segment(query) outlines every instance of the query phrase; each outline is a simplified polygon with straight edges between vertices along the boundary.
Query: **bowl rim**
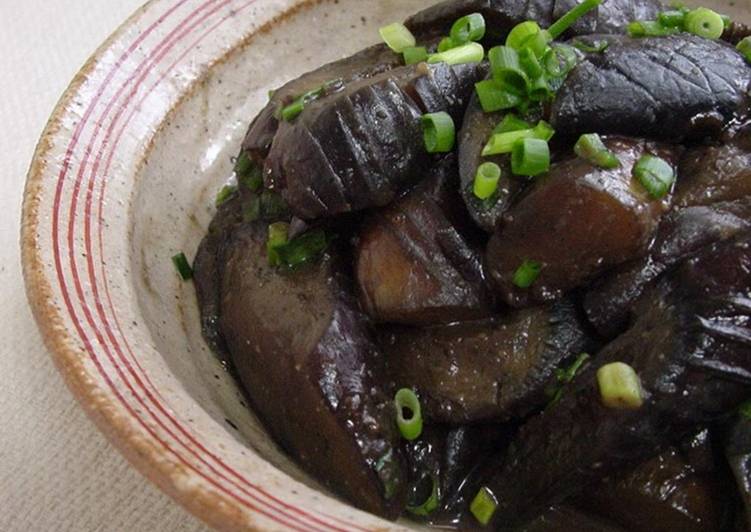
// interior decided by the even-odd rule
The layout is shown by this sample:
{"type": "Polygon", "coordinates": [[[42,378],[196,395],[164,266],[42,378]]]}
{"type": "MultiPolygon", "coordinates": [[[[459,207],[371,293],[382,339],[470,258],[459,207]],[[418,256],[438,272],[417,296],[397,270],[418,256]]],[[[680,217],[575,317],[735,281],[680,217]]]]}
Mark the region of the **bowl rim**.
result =
{"type": "MultiPolygon", "coordinates": [[[[104,388],[87,369],[80,342],[65,322],[63,309],[48,275],[49,265],[45,263],[43,238],[39,230],[47,214],[42,205],[42,194],[50,185],[49,172],[54,165],[49,165],[56,137],[65,128],[64,119],[83,87],[105,55],[133,27],[145,16],[161,6],[169,6],[174,0],[148,0],[115,29],[89,57],[76,74],[57,102],[35,148],[27,174],[23,197],[20,230],[21,261],[26,293],[32,313],[54,363],[74,397],[102,433],[140,473],[194,515],[212,527],[221,530],[269,530],[269,520],[230,497],[210,488],[205,480],[192,472],[190,482],[184,482],[189,469],[168,458],[169,452],[158,444],[156,438],[146,433],[131,416],[126,415],[112,390],[104,388]]],[[[255,28],[234,46],[212,60],[207,72],[255,36],[300,9],[316,4],[321,0],[293,0],[276,9],[279,15],[255,28]]],[[[314,512],[315,516],[323,516],[339,525],[368,530],[343,519],[314,512]]],[[[199,76],[181,96],[166,116],[195,88],[203,76],[199,76]]],[[[352,506],[331,498],[331,502],[351,511],[352,506]]],[[[280,520],[273,529],[289,530],[280,520]]],[[[374,529],[383,530],[393,528],[387,524],[374,529]]],[[[372,515],[372,524],[381,519],[372,515]]],[[[301,506],[301,511],[312,511],[301,506]]],[[[146,154],[151,151],[150,141],[146,154]]]]}

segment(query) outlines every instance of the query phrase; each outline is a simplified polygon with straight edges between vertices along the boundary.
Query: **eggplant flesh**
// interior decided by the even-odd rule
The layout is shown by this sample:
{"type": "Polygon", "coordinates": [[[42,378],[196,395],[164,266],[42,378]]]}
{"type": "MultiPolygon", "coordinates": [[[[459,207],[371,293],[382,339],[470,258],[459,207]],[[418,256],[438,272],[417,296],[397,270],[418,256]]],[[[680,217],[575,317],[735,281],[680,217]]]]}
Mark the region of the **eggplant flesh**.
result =
{"type": "Polygon", "coordinates": [[[303,219],[313,219],[387,205],[409,186],[424,178],[425,168],[429,168],[432,160],[425,148],[420,118],[426,112],[445,111],[459,119],[474,88],[474,83],[484,77],[487,66],[482,63],[452,66],[442,63],[431,65],[422,63],[390,71],[370,79],[350,84],[342,90],[308,105],[298,118],[280,125],[265,164],[268,187],[279,190],[295,215],[303,219]]]}
{"type": "Polygon", "coordinates": [[[747,104],[747,93],[751,77],[751,68],[734,48],[722,42],[709,40],[686,34],[680,34],[668,37],[634,39],[627,37],[609,38],[610,44],[602,53],[590,54],[573,69],[557,94],[551,109],[550,121],[559,135],[572,137],[595,131],[599,133],[644,136],[660,140],[679,141],[684,139],[718,135],[728,123],[745,115],[747,104]]]}
{"type": "Polygon", "coordinates": [[[469,236],[467,217],[456,194],[456,166],[452,156],[436,170],[434,175],[424,181],[408,194],[385,209],[368,216],[359,237],[356,254],[356,274],[362,307],[376,322],[428,325],[483,318],[492,315],[492,299],[485,280],[479,248],[469,236]]]}
{"type": "Polygon", "coordinates": [[[751,377],[751,237],[747,234],[730,241],[712,245],[700,254],[686,261],[662,280],[659,285],[645,294],[637,305],[637,319],[632,328],[603,349],[590,367],[579,375],[558,403],[527,423],[512,444],[505,463],[489,485],[499,503],[494,523],[512,525],[529,519],[548,506],[559,502],[593,482],[652,457],[674,441],[687,437],[701,427],[723,418],[746,398],[751,377]],[[635,411],[606,408],[601,401],[595,373],[600,367],[611,362],[623,362],[634,368],[641,380],[643,405],[635,411]]]}
{"type": "Polygon", "coordinates": [[[739,415],[732,425],[726,438],[725,449],[725,454],[738,488],[745,511],[746,526],[751,529],[751,420],[743,415],[739,415]]]}
{"type": "Polygon", "coordinates": [[[521,307],[557,299],[567,292],[583,284],[609,268],[644,255],[669,199],[654,200],[632,176],[632,167],[646,153],[659,156],[675,165],[676,151],[670,147],[627,138],[610,137],[604,140],[605,144],[620,160],[621,167],[611,170],[601,169],[580,158],[572,159],[553,165],[548,173],[539,177],[514,207],[509,211],[488,244],[485,259],[486,270],[502,300],[513,307],[521,307]],[[540,263],[541,273],[530,288],[519,288],[515,282],[515,273],[527,261],[540,263]]]}
{"type": "Polygon", "coordinates": [[[385,331],[380,335],[389,375],[398,388],[406,387],[417,389],[425,418],[430,421],[457,424],[490,421],[505,421],[522,418],[544,406],[550,399],[549,390],[555,383],[556,370],[589,347],[589,342],[573,305],[566,300],[552,306],[520,311],[492,320],[471,323],[467,322],[447,327],[415,328],[395,328],[385,331]]]}
{"type": "Polygon", "coordinates": [[[266,252],[267,230],[263,223],[239,225],[226,242],[222,256],[220,328],[230,353],[232,362],[253,406],[275,439],[308,471],[363,509],[390,518],[396,518],[403,509],[406,478],[398,447],[399,437],[393,419],[393,406],[381,384],[386,381],[381,374],[383,359],[370,337],[366,318],[358,309],[350,284],[342,273],[341,259],[333,248],[319,262],[288,272],[281,272],[269,265],[266,252]]]}

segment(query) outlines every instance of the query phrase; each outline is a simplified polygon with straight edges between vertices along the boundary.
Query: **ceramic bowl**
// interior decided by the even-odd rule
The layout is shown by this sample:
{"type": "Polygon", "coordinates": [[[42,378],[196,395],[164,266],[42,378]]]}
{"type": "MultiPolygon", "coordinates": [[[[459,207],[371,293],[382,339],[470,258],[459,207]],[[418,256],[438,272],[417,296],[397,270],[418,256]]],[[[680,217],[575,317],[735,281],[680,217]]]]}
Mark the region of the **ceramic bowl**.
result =
{"type": "MultiPolygon", "coordinates": [[[[340,501],[303,473],[275,445],[246,406],[238,387],[208,350],[201,337],[193,286],[178,279],[169,258],[181,250],[192,257],[212,217],[215,193],[232,174],[232,159],[250,120],[265,103],[268,91],[297,75],[378,41],[377,28],[426,7],[432,0],[153,0],[133,15],[89,60],[61,99],[41,139],[29,173],[23,216],[23,261],[29,299],[47,345],[71,389],[101,429],[141,472],[209,524],[226,530],[383,530],[415,525],[389,523],[340,501]]],[[[745,16],[745,5],[721,6],[722,11],[745,16]]]]}

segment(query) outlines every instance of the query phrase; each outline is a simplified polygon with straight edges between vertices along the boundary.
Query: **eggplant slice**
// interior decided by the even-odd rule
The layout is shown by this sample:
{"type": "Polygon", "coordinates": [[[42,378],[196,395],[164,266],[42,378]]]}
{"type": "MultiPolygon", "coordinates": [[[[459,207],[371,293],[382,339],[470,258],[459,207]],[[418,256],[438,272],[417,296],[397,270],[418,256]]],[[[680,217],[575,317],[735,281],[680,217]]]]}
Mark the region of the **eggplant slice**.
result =
{"type": "Polygon", "coordinates": [[[513,443],[504,465],[489,486],[499,504],[494,518],[497,525],[511,526],[531,518],[551,504],[559,502],[597,480],[650,458],[673,441],[689,436],[699,428],[725,416],[746,398],[751,377],[751,237],[747,234],[734,240],[713,245],[666,276],[658,286],[644,295],[637,307],[638,318],[633,327],[601,351],[592,365],[580,374],[558,403],[526,424],[513,443]],[[633,367],[641,379],[644,403],[637,411],[606,408],[601,401],[596,376],[598,368],[611,362],[623,362],[633,367]]]}
{"type": "Polygon", "coordinates": [[[732,425],[726,438],[725,453],[727,460],[735,479],[742,501],[744,509],[746,526],[751,529],[751,421],[747,416],[740,414],[732,425]]]}
{"type": "Polygon", "coordinates": [[[555,381],[556,370],[591,346],[574,307],[570,302],[562,301],[550,307],[524,310],[493,320],[421,329],[395,328],[382,332],[380,343],[384,352],[389,375],[398,388],[415,388],[419,394],[424,415],[429,421],[456,424],[519,419],[544,406],[552,397],[547,393],[555,381]]]}
{"type": "Polygon", "coordinates": [[[375,212],[368,217],[360,234],[356,255],[356,274],[362,307],[376,322],[428,325],[483,318],[492,315],[492,298],[484,276],[479,246],[471,239],[470,221],[461,207],[461,201],[456,192],[456,165],[453,157],[449,157],[434,170],[435,175],[426,179],[411,192],[384,210],[375,212]]]}
{"type": "Polygon", "coordinates": [[[402,191],[422,178],[432,159],[425,149],[420,119],[424,112],[446,111],[459,120],[474,89],[474,83],[484,77],[487,66],[483,64],[449,66],[443,63],[432,65],[422,63],[391,71],[367,80],[348,85],[343,90],[309,104],[296,120],[281,124],[266,162],[267,185],[278,190],[296,215],[304,219],[313,219],[387,205],[402,191]]]}
{"type": "Polygon", "coordinates": [[[381,374],[383,358],[370,338],[366,317],[359,311],[349,282],[342,274],[342,263],[335,250],[331,250],[317,263],[284,273],[269,265],[266,250],[267,229],[264,223],[240,225],[227,241],[220,259],[222,265],[220,326],[235,368],[255,409],[277,441],[308,471],[363,509],[390,518],[396,518],[403,509],[406,484],[405,473],[398,448],[399,437],[394,420],[393,404],[380,384],[386,381],[381,374]]]}
{"type": "Polygon", "coordinates": [[[573,69],[557,94],[551,110],[550,120],[558,135],[572,137],[585,133],[633,135],[673,141],[719,134],[730,121],[741,118],[747,114],[747,94],[751,80],[751,68],[733,47],[720,41],[713,41],[687,34],[678,34],[667,37],[633,39],[628,37],[610,37],[610,45],[601,53],[590,54],[573,69]]]}
{"type": "Polygon", "coordinates": [[[645,254],[662,213],[666,210],[667,200],[654,201],[632,176],[633,165],[646,153],[658,156],[676,165],[676,151],[670,147],[632,139],[612,137],[604,140],[605,144],[620,160],[621,166],[613,170],[601,169],[580,158],[572,159],[553,165],[548,173],[538,178],[523,197],[507,214],[488,244],[485,260],[486,270],[503,301],[515,308],[558,299],[566,292],[579,286],[607,269],[645,254]],[[527,261],[536,261],[543,269],[531,288],[520,288],[514,283],[515,273],[527,261]]]}

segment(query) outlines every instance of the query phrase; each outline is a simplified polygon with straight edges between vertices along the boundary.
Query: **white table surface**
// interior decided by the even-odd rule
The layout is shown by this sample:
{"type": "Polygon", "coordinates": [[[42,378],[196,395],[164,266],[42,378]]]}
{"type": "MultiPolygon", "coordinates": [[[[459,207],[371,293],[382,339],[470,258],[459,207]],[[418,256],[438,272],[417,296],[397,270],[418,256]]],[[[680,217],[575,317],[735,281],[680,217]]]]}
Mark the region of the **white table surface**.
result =
{"type": "Polygon", "coordinates": [[[141,4],[143,0],[27,0],[23,2],[0,1],[0,117],[4,125],[0,130],[0,181],[4,187],[0,199],[0,365],[0,528],[3,532],[28,531],[204,531],[204,526],[133,470],[84,415],[56,371],[38,333],[26,301],[21,274],[18,240],[21,202],[26,173],[37,140],[59,97],[80,67],[102,41],[141,4]]]}

